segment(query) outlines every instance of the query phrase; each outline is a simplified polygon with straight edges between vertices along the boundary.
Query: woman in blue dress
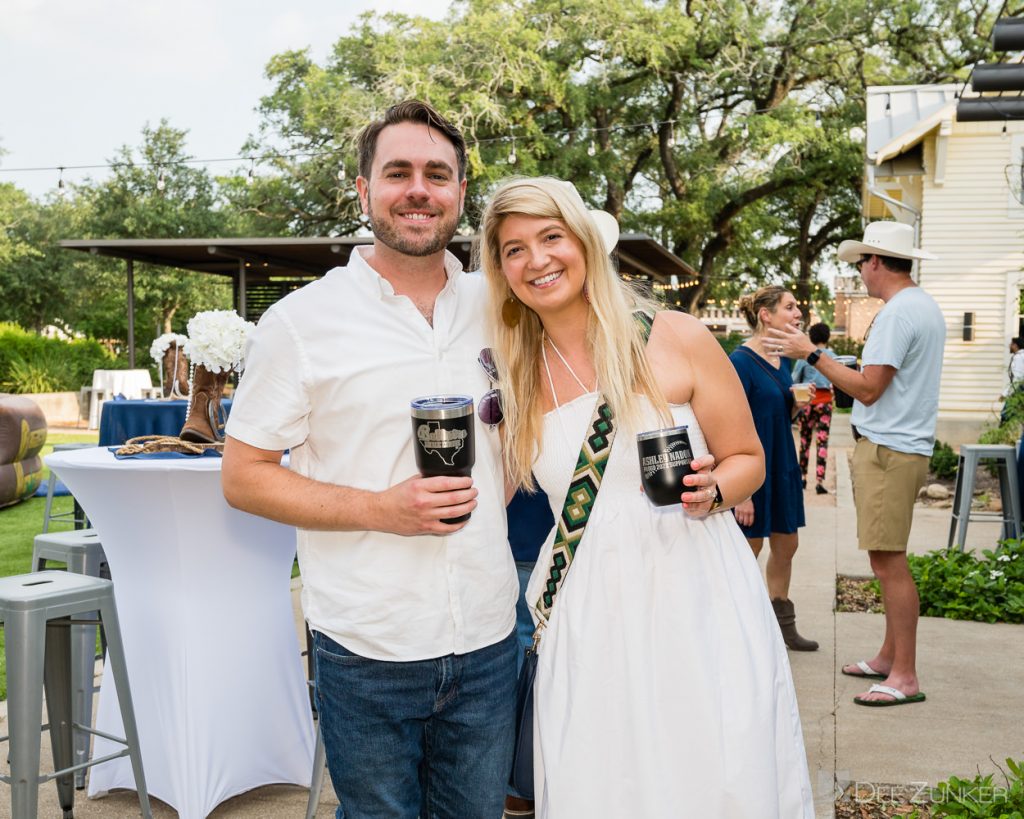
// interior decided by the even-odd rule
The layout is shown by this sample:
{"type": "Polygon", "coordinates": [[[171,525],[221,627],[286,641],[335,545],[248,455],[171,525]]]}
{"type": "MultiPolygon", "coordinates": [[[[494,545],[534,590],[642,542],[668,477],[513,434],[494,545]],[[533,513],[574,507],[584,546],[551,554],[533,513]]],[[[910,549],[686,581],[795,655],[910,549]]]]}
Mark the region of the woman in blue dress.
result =
{"type": "Polygon", "coordinates": [[[792,561],[798,547],[798,529],[805,525],[802,479],[791,429],[792,419],[809,402],[796,399],[788,366],[783,366],[775,345],[764,337],[768,328],[782,329],[787,325],[798,326],[802,315],[794,295],[780,286],[767,286],[741,298],[739,306],[753,331],[753,336],[729,356],[742,383],[765,455],[766,475],[764,484],[752,497],[735,507],[734,514],[755,555],[760,555],[765,536],[769,539],[770,550],[765,573],[769,596],[786,645],[792,650],[811,651],[818,649],[818,642],[800,636],[796,627],[794,605],[789,596],[792,561]]]}

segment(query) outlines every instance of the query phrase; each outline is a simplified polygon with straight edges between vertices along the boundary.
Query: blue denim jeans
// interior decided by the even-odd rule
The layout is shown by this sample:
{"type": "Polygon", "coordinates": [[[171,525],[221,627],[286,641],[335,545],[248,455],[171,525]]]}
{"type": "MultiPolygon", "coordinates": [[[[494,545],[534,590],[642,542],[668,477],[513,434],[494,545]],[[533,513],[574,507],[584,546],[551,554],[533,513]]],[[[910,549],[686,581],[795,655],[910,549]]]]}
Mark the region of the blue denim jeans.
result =
{"type": "Polygon", "coordinates": [[[515,561],[520,587],[520,592],[516,607],[516,632],[519,642],[517,654],[517,675],[522,664],[524,652],[532,643],[535,628],[530,610],[525,597],[527,586],[535,564],[535,562],[515,561]]]}
{"type": "Polygon", "coordinates": [[[362,658],[317,631],[314,638],[317,707],[332,781],[340,802],[336,819],[500,819],[510,769],[514,729],[515,663],[519,646],[515,631],[497,644],[465,654],[411,662],[390,662],[362,658]]]}

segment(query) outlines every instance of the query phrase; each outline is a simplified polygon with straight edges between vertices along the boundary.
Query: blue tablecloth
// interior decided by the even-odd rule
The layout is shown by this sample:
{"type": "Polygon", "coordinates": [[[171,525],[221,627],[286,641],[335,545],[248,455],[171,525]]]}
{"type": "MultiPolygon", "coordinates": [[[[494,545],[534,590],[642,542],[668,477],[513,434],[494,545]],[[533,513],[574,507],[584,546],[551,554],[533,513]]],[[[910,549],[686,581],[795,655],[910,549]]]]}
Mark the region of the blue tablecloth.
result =
{"type": "MultiPolygon", "coordinates": [[[[188,401],[182,400],[165,401],[161,400],[109,400],[103,403],[99,434],[99,446],[118,446],[131,438],[146,435],[159,435],[178,436],[185,422],[188,401]]],[[[222,404],[226,413],[230,411],[231,399],[223,399],[222,404]]]]}

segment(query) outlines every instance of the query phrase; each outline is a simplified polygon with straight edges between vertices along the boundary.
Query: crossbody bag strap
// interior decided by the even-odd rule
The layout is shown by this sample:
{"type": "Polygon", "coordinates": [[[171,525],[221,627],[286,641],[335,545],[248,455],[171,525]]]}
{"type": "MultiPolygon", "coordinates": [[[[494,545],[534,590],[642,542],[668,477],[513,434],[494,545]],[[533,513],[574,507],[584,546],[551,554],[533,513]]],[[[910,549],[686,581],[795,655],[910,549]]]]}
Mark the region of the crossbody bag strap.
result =
{"type": "Polygon", "coordinates": [[[786,403],[788,409],[791,405],[792,394],[784,388],[779,378],[778,372],[771,367],[756,353],[744,345],[738,348],[743,351],[755,361],[770,377],[782,394],[786,403]]]}
{"type": "MultiPolygon", "coordinates": [[[[557,524],[557,528],[548,575],[540,598],[535,608],[539,624],[547,623],[557,594],[560,589],[584,532],[599,491],[615,432],[613,412],[602,396],[596,406],[587,431],[557,524]]],[[[654,317],[642,310],[633,313],[645,343],[649,340],[654,317]]]]}

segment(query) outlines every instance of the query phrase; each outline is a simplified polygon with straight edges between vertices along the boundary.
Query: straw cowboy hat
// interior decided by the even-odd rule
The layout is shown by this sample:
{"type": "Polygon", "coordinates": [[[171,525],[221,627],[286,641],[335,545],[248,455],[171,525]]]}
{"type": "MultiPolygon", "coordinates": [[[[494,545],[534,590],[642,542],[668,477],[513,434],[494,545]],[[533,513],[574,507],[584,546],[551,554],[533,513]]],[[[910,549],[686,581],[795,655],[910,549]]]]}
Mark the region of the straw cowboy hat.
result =
{"type": "Polygon", "coordinates": [[[914,246],[914,230],[910,225],[889,221],[877,221],[866,225],[863,241],[847,240],[841,242],[838,248],[838,258],[844,262],[856,263],[862,256],[878,255],[906,259],[936,260],[937,256],[914,246]]]}

